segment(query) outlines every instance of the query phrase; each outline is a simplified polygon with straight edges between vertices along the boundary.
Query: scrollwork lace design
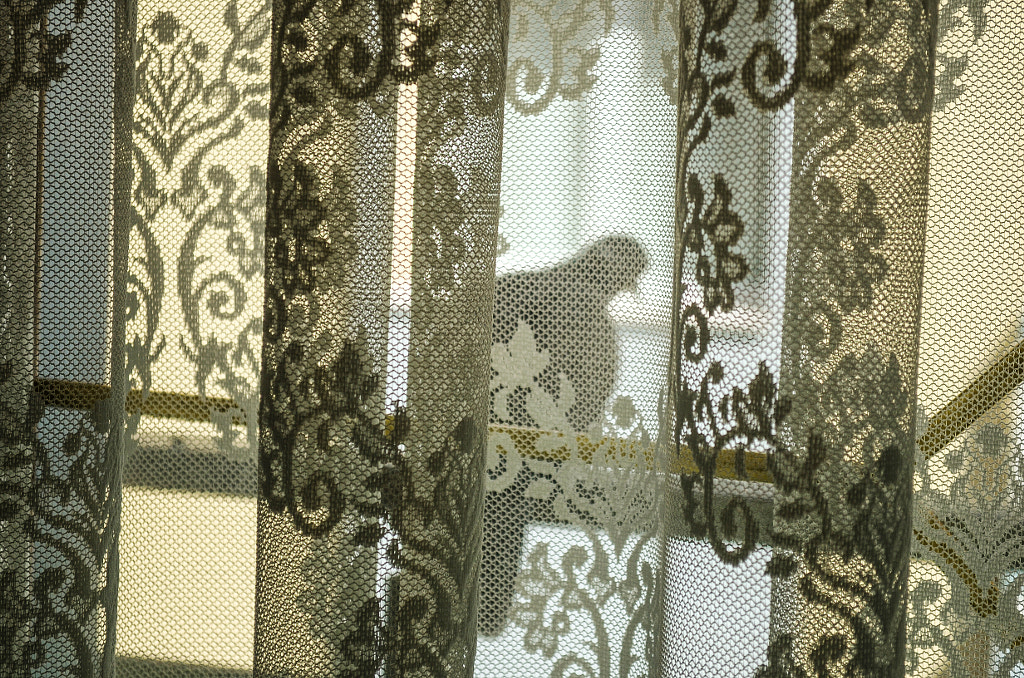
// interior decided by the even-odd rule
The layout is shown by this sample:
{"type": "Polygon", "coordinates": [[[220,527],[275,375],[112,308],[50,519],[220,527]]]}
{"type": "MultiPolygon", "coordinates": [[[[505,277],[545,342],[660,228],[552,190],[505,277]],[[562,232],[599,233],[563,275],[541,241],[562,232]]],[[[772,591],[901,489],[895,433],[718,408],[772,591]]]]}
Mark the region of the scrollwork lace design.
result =
{"type": "MultiPolygon", "coordinates": [[[[824,439],[813,434],[799,462],[784,448],[768,461],[783,499],[777,513],[792,523],[811,521],[813,532],[799,535],[773,530],[772,539],[779,549],[767,566],[773,577],[785,580],[795,576],[801,598],[808,606],[819,606],[850,626],[846,629],[802,639],[806,659],[818,676],[883,675],[894,666],[901,666],[905,635],[909,517],[904,508],[909,501],[911,477],[904,453],[897,444],[887,447],[866,465],[844,474],[845,493],[836,497],[830,486],[835,483],[824,439]]],[[[808,675],[803,662],[793,659],[794,636],[784,633],[773,638],[768,649],[769,662],[756,673],[757,678],[777,678],[808,675]]]]}
{"type": "MultiPolygon", "coordinates": [[[[775,42],[766,40],[755,42],[742,67],[741,78],[745,92],[756,107],[766,110],[778,109],[790,101],[801,87],[812,90],[827,90],[846,77],[854,67],[850,54],[860,37],[860,26],[856,23],[844,28],[822,19],[832,6],[832,2],[795,3],[796,39],[796,58],[790,65],[775,42]],[[782,80],[788,71],[788,80],[782,80]]],[[[720,30],[728,24],[730,11],[712,11],[711,23],[713,30],[720,30]]],[[[760,0],[754,22],[764,22],[768,17],[771,0],[760,0]]],[[[716,3],[721,7],[728,7],[728,3],[716,3]]]]}
{"type": "Polygon", "coordinates": [[[226,149],[264,125],[267,118],[266,50],[269,42],[269,4],[242,18],[235,2],[229,2],[223,14],[225,44],[220,54],[211,54],[211,46],[197,39],[173,11],[159,10],[140,30],[133,153],[136,181],[133,196],[137,214],[133,224],[128,323],[130,340],[129,373],[136,373],[144,398],[151,388],[153,372],[168,342],[166,333],[158,339],[164,300],[166,248],[177,248],[175,286],[185,326],[172,347],[195,365],[194,385],[200,396],[227,394],[237,406],[227,410],[211,408],[210,417],[221,432],[220,445],[227,451],[251,450],[255,444],[258,358],[262,323],[251,305],[262,276],[265,176],[261,163],[241,167],[219,161],[226,149]],[[182,237],[169,238],[160,232],[167,220],[183,222],[182,237]],[[240,437],[233,424],[245,425],[248,432],[240,437]]]}
{"type": "Polygon", "coordinates": [[[570,545],[552,566],[551,543],[539,542],[526,557],[527,566],[516,582],[516,599],[511,612],[511,622],[524,630],[523,647],[529,652],[553,661],[550,676],[554,678],[566,678],[577,675],[610,676],[617,665],[617,675],[630,675],[635,668],[651,665],[654,642],[652,636],[656,589],[656,572],[654,551],[648,537],[630,541],[625,562],[619,562],[596,532],[588,532],[581,542],[570,545]],[[614,642],[619,634],[608,623],[608,604],[623,605],[629,621],[618,646],[614,642]],[[580,645],[577,638],[584,633],[591,641],[580,645]],[[624,567],[624,573],[614,571],[624,567]]]}
{"type": "Polygon", "coordinates": [[[387,573],[384,588],[375,595],[334,589],[329,581],[302,599],[311,613],[314,632],[331,640],[337,651],[336,667],[360,676],[390,662],[428,669],[432,675],[446,675],[453,660],[448,651],[457,645],[445,637],[449,630],[458,628],[466,611],[452,602],[476,575],[479,535],[472,528],[479,520],[483,500],[466,501],[481,472],[482,456],[474,452],[482,442],[482,434],[469,419],[463,420],[427,462],[436,483],[431,494],[423,495],[406,448],[410,420],[400,408],[386,428],[369,407],[380,379],[365,366],[365,350],[350,342],[330,367],[316,369],[310,377],[295,379],[306,359],[300,346],[294,344],[264,389],[265,401],[272,398],[274,417],[265,416],[265,431],[274,444],[265,446],[261,462],[261,494],[272,511],[289,514],[300,533],[323,540],[325,547],[384,553],[379,569],[387,573]],[[356,601],[355,620],[339,638],[331,629],[317,626],[340,612],[336,607],[356,601]],[[336,463],[353,451],[352,463],[364,466],[364,483],[352,482],[352,467],[336,463]],[[351,534],[340,543],[331,530],[343,520],[351,534]],[[318,441],[311,455],[301,451],[300,437],[318,441]],[[427,636],[416,630],[425,625],[437,633],[427,636]],[[387,623],[379,614],[387,609],[387,623]],[[318,465],[313,456],[327,461],[318,465]]]}
{"type": "Polygon", "coordinates": [[[524,115],[535,115],[547,109],[557,97],[570,101],[578,100],[596,84],[596,77],[593,72],[600,58],[600,46],[592,44],[589,37],[609,33],[614,19],[614,10],[611,0],[574,0],[569,7],[531,0],[515,4],[510,27],[511,40],[514,45],[536,44],[537,36],[547,49],[546,53],[510,54],[509,58],[507,99],[517,112],[524,115]],[[602,28],[593,30],[595,24],[602,28]]]}
{"type": "Polygon", "coordinates": [[[289,72],[288,82],[289,100],[302,108],[325,96],[318,83],[328,82],[336,96],[349,101],[378,98],[385,83],[411,83],[432,70],[437,59],[436,50],[445,11],[452,0],[443,1],[433,21],[409,19],[414,0],[375,0],[370,8],[349,0],[327,10],[314,0],[283,4],[279,34],[276,38],[278,54],[287,56],[281,63],[289,72]],[[334,30],[324,32],[318,24],[317,14],[328,10],[334,30]]]}
{"type": "MultiPolygon", "coordinates": [[[[684,243],[688,250],[697,254],[696,269],[696,279],[703,292],[704,307],[709,314],[719,311],[732,311],[735,301],[734,285],[746,278],[749,268],[746,258],[733,249],[743,235],[744,227],[737,214],[730,208],[731,192],[723,176],[718,174],[714,178],[713,200],[704,208],[705,195],[696,174],[690,174],[687,183],[689,202],[693,204],[693,218],[686,231],[684,243]]],[[[732,111],[731,103],[722,97],[717,104],[726,116],[732,111]]]]}
{"type": "MultiPolygon", "coordinates": [[[[831,157],[854,146],[860,129],[919,121],[931,103],[918,68],[929,23],[922,11],[909,5],[820,2],[813,6],[795,5],[796,58],[789,64],[777,42],[757,39],[738,70],[730,67],[732,46],[722,37],[739,16],[736,3],[704,1],[681,23],[681,135],[677,240],[684,261],[691,261],[702,293],[700,304],[684,300],[685,283],[676,284],[671,370],[676,380],[671,400],[675,425],[673,438],[700,470],[681,474],[685,519],[691,531],[710,540],[721,560],[740,563],[761,538],[777,547],[767,570],[776,581],[796,588],[803,607],[826,609],[830,619],[843,620],[834,632],[798,638],[784,631],[774,633],[760,676],[837,675],[877,675],[902,662],[910,525],[903,510],[910,497],[910,398],[898,354],[869,342],[856,348],[843,338],[843,321],[878,305],[878,288],[889,279],[884,245],[890,235],[871,180],[841,188],[822,169],[831,157]],[[786,298],[801,300],[787,309],[783,365],[789,370],[784,387],[762,363],[749,386],[725,390],[726,370],[719,360],[709,360],[711,318],[734,309],[733,287],[748,271],[741,254],[730,251],[743,235],[743,222],[731,208],[728,175],[715,167],[710,205],[698,171],[689,168],[697,148],[711,139],[716,121],[737,116],[741,102],[729,88],[738,80],[748,105],[766,115],[799,98],[823,102],[807,137],[797,139],[809,149],[794,180],[794,194],[813,193],[799,219],[812,225],[789,236],[791,284],[786,298]],[[735,478],[748,479],[745,458],[750,447],[766,448],[777,495],[774,524],[766,531],[741,497],[716,498],[716,473],[722,451],[735,449],[735,478]],[[902,69],[875,58],[873,50],[889,44],[894,25],[905,26],[911,38],[901,48],[902,69]],[[800,357],[786,347],[787,337],[799,337],[800,357]],[[799,396],[800,423],[790,422],[799,396]],[[842,100],[842,105],[826,105],[829,96],[842,100]],[[789,451],[801,439],[807,447],[789,451]]],[[[751,22],[760,25],[775,11],[771,2],[759,2],[751,22]]]]}
{"type": "MultiPolygon", "coordinates": [[[[489,509],[496,514],[518,505],[507,500],[516,491],[519,511],[528,510],[541,522],[557,521],[581,530],[580,541],[561,557],[561,570],[552,569],[548,552],[557,542],[540,541],[525,557],[529,565],[517,575],[507,618],[515,627],[523,629],[523,649],[551,661],[551,676],[567,676],[582,671],[589,675],[609,675],[617,664],[621,673],[652,664],[656,568],[653,552],[656,541],[658,478],[654,472],[654,451],[639,412],[628,397],[620,396],[603,419],[592,427],[589,444],[573,434],[570,413],[576,398],[571,381],[563,373],[555,376],[560,388],[553,394],[538,384],[549,367],[549,352],[539,349],[528,325],[520,323],[507,344],[492,344],[492,418],[509,419],[511,405],[522,409],[540,431],[536,439],[515,441],[509,433],[491,433],[489,440],[489,509]],[[580,651],[569,638],[592,628],[597,637],[592,653],[580,651]],[[609,619],[621,618],[624,607],[627,621],[624,633],[611,627],[609,619]],[[564,458],[561,462],[537,457],[564,458]]],[[[488,589],[483,608],[488,617],[481,622],[488,633],[503,624],[505,612],[500,603],[508,574],[500,571],[504,563],[492,553],[485,565],[501,573],[488,572],[483,582],[488,589]]],[[[491,545],[518,568],[524,531],[521,525],[512,529],[485,523],[485,531],[496,531],[498,543],[491,545]]]]}
{"type": "MultiPolygon", "coordinates": [[[[754,105],[763,110],[776,110],[790,101],[801,86],[813,89],[827,89],[846,76],[854,66],[850,53],[859,38],[859,25],[839,27],[824,19],[833,3],[821,2],[816,4],[798,7],[795,13],[797,54],[793,63],[788,63],[778,42],[773,40],[757,40],[745,58],[741,71],[741,81],[746,94],[754,105]]],[[[699,49],[715,60],[724,60],[729,52],[721,38],[710,33],[723,33],[731,22],[738,3],[712,0],[705,0],[700,3],[701,12],[709,19],[706,25],[712,32],[704,34],[705,44],[699,49]]],[[[693,26],[686,22],[679,23],[679,8],[677,0],[657,0],[653,6],[653,22],[658,32],[668,31],[668,24],[687,50],[694,44],[693,26]]],[[[664,73],[663,88],[674,102],[678,98],[679,57],[671,49],[664,49],[661,56],[664,73]]],[[[762,25],[773,11],[773,0],[759,0],[753,22],[762,25]]]]}
{"type": "Polygon", "coordinates": [[[730,499],[716,516],[714,486],[719,457],[726,448],[735,449],[734,468],[737,479],[749,478],[746,466],[746,454],[752,445],[777,445],[777,429],[788,413],[790,405],[787,399],[779,397],[777,384],[764,363],[760,363],[757,375],[745,389],[737,388],[716,402],[712,398],[710,389],[721,381],[723,374],[722,364],[714,361],[696,391],[684,381],[677,394],[677,437],[685,442],[699,470],[694,473],[684,473],[680,476],[683,495],[683,513],[692,534],[709,542],[723,562],[738,564],[747,558],[756,546],[762,528],[745,502],[736,498],[730,499]]]}
{"type": "Polygon", "coordinates": [[[965,43],[960,34],[969,27],[971,35],[971,47],[976,46],[985,33],[987,25],[986,7],[989,0],[947,0],[939,9],[935,72],[936,92],[934,104],[934,111],[943,111],[962,96],[966,89],[962,83],[962,79],[970,64],[971,55],[970,50],[964,51],[956,48],[965,43]],[[962,21],[965,13],[968,21],[962,21]]]}
{"type": "MultiPolygon", "coordinates": [[[[693,386],[683,375],[684,362],[696,370],[705,361],[710,341],[710,317],[733,310],[735,302],[734,286],[746,278],[750,269],[744,255],[734,249],[743,235],[745,225],[730,205],[733,196],[726,176],[715,173],[710,203],[698,174],[689,169],[695,150],[709,139],[715,121],[735,117],[738,107],[730,89],[737,72],[726,63],[728,50],[721,36],[737,12],[735,2],[701,2],[701,16],[696,27],[686,20],[680,27],[681,146],[678,167],[681,176],[676,238],[684,258],[695,254],[692,278],[701,286],[702,302],[683,305],[685,283],[681,279],[672,293],[675,315],[670,366],[673,438],[678,450],[685,443],[700,471],[681,475],[687,509],[683,512],[690,527],[697,535],[709,537],[717,552],[728,562],[738,562],[749,554],[761,529],[738,501],[729,502],[720,517],[714,517],[714,479],[718,457],[729,444],[741,442],[735,460],[738,478],[746,478],[745,461],[746,444],[775,443],[776,427],[789,409],[785,400],[778,397],[778,384],[763,363],[747,390],[738,389],[716,402],[711,394],[724,377],[722,362],[713,360],[693,386]],[[721,524],[728,541],[736,538],[738,528],[743,530],[742,546],[735,551],[716,535],[721,524]]],[[[677,258],[677,271],[687,265],[685,260],[677,258]]],[[[760,11],[753,21],[764,19],[760,11]]]]}
{"type": "MultiPolygon", "coordinates": [[[[393,77],[397,82],[413,83],[419,76],[430,72],[436,61],[436,45],[440,32],[440,25],[409,20],[406,16],[412,9],[414,0],[376,0],[375,12],[380,21],[381,33],[370,40],[356,32],[342,32],[337,35],[327,53],[325,65],[330,82],[341,96],[352,99],[360,99],[374,94],[387,77],[393,77]],[[410,35],[407,39],[402,38],[405,31],[410,35]],[[412,45],[406,46],[405,39],[412,45]]],[[[342,3],[343,10],[356,3],[342,3]]],[[[292,39],[301,40],[297,32],[292,39]]],[[[443,4],[446,10],[451,0],[443,4]]]]}
{"type": "Polygon", "coordinates": [[[476,577],[479,534],[471,528],[481,519],[482,499],[467,502],[482,472],[481,433],[467,417],[426,463],[435,482],[432,493],[424,496],[419,474],[407,452],[409,419],[401,407],[386,426],[372,406],[381,387],[380,376],[368,367],[366,348],[353,341],[345,344],[332,364],[307,371],[311,360],[300,342],[293,342],[264,380],[263,448],[260,460],[261,495],[270,510],[288,515],[300,533],[336,547],[384,555],[377,568],[386,573],[386,585],[377,592],[335,592],[325,583],[305,598],[314,634],[329,639],[336,650],[335,668],[360,676],[394,663],[428,670],[431,675],[448,675],[460,645],[447,636],[464,622],[465,606],[459,603],[464,587],[476,577]],[[339,637],[332,622],[321,630],[319,625],[338,614],[340,604],[355,605],[354,620],[339,637]],[[347,535],[340,544],[334,528],[344,521],[347,535]],[[418,631],[424,624],[436,632],[426,637],[418,631]],[[303,450],[306,441],[316,441],[311,450],[303,450]]]}
{"type": "MultiPolygon", "coordinates": [[[[326,4],[282,3],[274,15],[270,125],[260,463],[260,512],[303,557],[284,578],[307,591],[300,598],[301,613],[287,641],[318,648],[328,669],[345,675],[404,674],[451,676],[468,669],[473,650],[472,619],[479,559],[483,433],[480,413],[433,391],[437,372],[451,373],[431,359],[407,362],[407,405],[388,405],[384,364],[388,329],[388,271],[392,241],[393,151],[362,147],[369,129],[382,140],[393,135],[399,90],[416,97],[417,121],[412,274],[411,343],[422,351],[439,344],[461,356],[440,335],[464,342],[465,328],[448,319],[474,306],[463,298],[494,235],[480,215],[492,195],[489,170],[461,165],[449,148],[482,136],[474,125],[501,112],[500,43],[487,30],[501,20],[493,6],[466,6],[447,14],[450,3],[387,2],[326,4]],[[434,314],[433,303],[454,305],[434,314]]],[[[257,663],[294,661],[257,648],[257,663]]],[[[282,634],[257,622],[257,633],[282,634]]]]}
{"type": "MultiPolygon", "coordinates": [[[[1,406],[0,450],[4,463],[0,473],[0,517],[4,530],[4,561],[0,571],[0,593],[4,602],[0,609],[0,671],[9,676],[27,676],[37,671],[57,674],[70,671],[84,677],[103,675],[113,661],[117,578],[108,576],[114,564],[119,504],[121,437],[115,429],[124,423],[112,398],[101,401],[86,415],[72,415],[74,422],[49,422],[52,428],[65,430],[57,450],[45,445],[36,433],[45,411],[40,395],[30,392],[26,417],[19,417],[7,407],[1,406]]],[[[6,390],[11,374],[10,365],[0,365],[0,389],[6,390]]]]}
{"type": "Polygon", "coordinates": [[[1020,447],[1002,425],[983,420],[943,454],[929,459],[919,458],[917,478],[922,487],[915,493],[914,542],[926,561],[939,569],[940,576],[922,574],[912,587],[910,597],[913,610],[908,631],[913,650],[907,661],[914,667],[928,648],[938,648],[954,670],[968,673],[976,662],[979,649],[991,657],[993,673],[1010,672],[1022,659],[1020,646],[1024,645],[1024,620],[1018,607],[1024,579],[1017,573],[1024,556],[1024,534],[1018,518],[1024,488],[1013,466],[1020,457],[1020,447]],[[967,625],[978,633],[976,641],[956,642],[953,629],[967,625]]]}
{"type": "MultiPolygon", "coordinates": [[[[0,38],[0,107],[21,87],[30,90],[43,91],[65,74],[70,65],[61,60],[74,39],[75,28],[54,33],[48,24],[47,19],[55,9],[64,4],[66,0],[33,0],[29,2],[12,3],[8,2],[0,6],[0,25],[4,29],[0,38]]],[[[73,21],[76,26],[83,21],[88,4],[87,0],[75,0],[66,4],[72,6],[73,21]]]]}

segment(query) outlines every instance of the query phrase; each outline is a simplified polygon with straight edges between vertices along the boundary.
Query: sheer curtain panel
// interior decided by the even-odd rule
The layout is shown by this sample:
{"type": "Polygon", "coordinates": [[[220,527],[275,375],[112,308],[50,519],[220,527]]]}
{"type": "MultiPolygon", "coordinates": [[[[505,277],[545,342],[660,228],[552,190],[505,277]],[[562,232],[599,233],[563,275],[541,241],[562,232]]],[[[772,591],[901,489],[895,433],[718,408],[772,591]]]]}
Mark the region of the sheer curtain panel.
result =
{"type": "Polygon", "coordinates": [[[1024,5],[998,0],[0,0],[0,675],[7,677],[290,678],[320,677],[649,678],[1024,678],[1024,121],[1024,5]]]}

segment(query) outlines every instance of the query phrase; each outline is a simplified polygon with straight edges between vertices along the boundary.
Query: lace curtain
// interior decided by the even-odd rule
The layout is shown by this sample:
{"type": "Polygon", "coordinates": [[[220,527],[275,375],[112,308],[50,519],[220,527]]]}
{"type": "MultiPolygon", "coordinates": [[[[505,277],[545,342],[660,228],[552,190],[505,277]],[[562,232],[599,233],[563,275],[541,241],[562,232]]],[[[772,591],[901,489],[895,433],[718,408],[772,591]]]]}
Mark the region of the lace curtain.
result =
{"type": "Polygon", "coordinates": [[[1013,0],[275,0],[0,0],[0,674],[7,676],[316,676],[653,677],[1024,676],[1024,334],[1022,48],[1024,9],[1013,0]]]}

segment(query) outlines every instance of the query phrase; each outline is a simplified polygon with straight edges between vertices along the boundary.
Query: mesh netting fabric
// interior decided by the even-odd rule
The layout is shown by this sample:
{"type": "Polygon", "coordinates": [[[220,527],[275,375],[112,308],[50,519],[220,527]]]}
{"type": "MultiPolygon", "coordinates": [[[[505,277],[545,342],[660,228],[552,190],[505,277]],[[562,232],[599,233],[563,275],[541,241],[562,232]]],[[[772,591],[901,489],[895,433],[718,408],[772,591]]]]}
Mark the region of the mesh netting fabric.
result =
{"type": "Polygon", "coordinates": [[[1021,461],[1024,427],[1024,363],[1021,359],[1024,237],[1016,217],[1024,204],[1024,189],[1018,178],[1022,173],[1020,97],[1024,91],[1014,65],[1022,58],[1020,35],[1024,9],[1015,3],[988,3],[982,6],[952,3],[947,13],[960,19],[939,21],[935,105],[932,116],[927,239],[921,322],[918,391],[918,453],[915,475],[907,666],[921,675],[944,673],[951,676],[1018,675],[1024,670],[1022,599],[1024,552],[1021,461]]]}
{"type": "Polygon", "coordinates": [[[9,676],[694,676],[1024,676],[1024,476],[1024,323],[1021,41],[1024,10],[1011,0],[599,0],[476,2],[469,0],[0,0],[0,675],[9,676]]]}

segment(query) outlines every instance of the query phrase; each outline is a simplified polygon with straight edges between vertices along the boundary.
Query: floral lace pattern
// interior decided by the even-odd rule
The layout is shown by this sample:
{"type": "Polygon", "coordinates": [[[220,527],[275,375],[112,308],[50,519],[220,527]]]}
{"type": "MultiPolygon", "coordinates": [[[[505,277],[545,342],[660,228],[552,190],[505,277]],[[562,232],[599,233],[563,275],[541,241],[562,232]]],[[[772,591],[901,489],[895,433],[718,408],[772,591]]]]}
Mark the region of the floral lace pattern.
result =
{"type": "MultiPolygon", "coordinates": [[[[693,533],[709,539],[724,562],[741,563],[762,539],[776,546],[767,570],[781,590],[793,590],[790,608],[773,614],[773,629],[759,676],[826,675],[878,675],[901,663],[908,560],[909,448],[910,409],[905,367],[898,358],[906,350],[851,343],[842,327],[862,323],[859,313],[874,308],[889,268],[884,250],[896,219],[878,214],[876,188],[863,178],[852,192],[838,187],[828,159],[840,153],[857,154],[857,133],[844,107],[874,99],[853,96],[863,78],[886,78],[892,71],[871,60],[870,50],[886,45],[886,33],[896,16],[912,35],[924,36],[928,17],[911,7],[823,3],[794,9],[795,51],[787,58],[784,43],[757,37],[737,72],[729,43],[731,26],[743,20],[735,2],[706,2],[682,23],[681,88],[685,123],[680,170],[682,192],[677,233],[686,253],[696,253],[695,278],[703,293],[700,303],[685,305],[681,288],[676,293],[677,322],[673,334],[675,441],[681,454],[691,455],[698,472],[682,474],[685,519],[693,533]],[[777,382],[764,361],[749,386],[726,389],[728,367],[708,354],[713,351],[712,319],[734,309],[733,285],[749,272],[742,255],[729,250],[743,241],[743,222],[730,206],[729,166],[713,165],[713,198],[707,206],[701,177],[712,168],[701,147],[716,144],[715,128],[742,114],[733,85],[737,75],[749,105],[765,114],[791,107],[796,113],[794,148],[796,173],[792,189],[782,370],[777,382]],[[766,449],[775,487],[774,524],[762,525],[743,495],[721,498],[715,479],[719,456],[729,449],[738,479],[749,478],[745,463],[750,449],[766,449]],[[808,619],[820,619],[821,631],[810,632],[808,619]]],[[[749,20],[754,28],[782,10],[765,1],[749,20]]],[[[890,125],[870,103],[858,110],[872,126],[890,125]]],[[[923,38],[903,45],[909,65],[922,57],[923,38]]],[[[906,219],[899,226],[920,238],[922,222],[906,219]]],[[[911,296],[897,302],[912,307],[918,301],[911,296]]],[[[914,246],[920,271],[920,239],[914,246]]]]}
{"type": "Polygon", "coordinates": [[[256,671],[275,673],[307,662],[293,651],[296,637],[317,666],[338,675],[467,675],[472,665],[484,440],[480,393],[486,385],[484,363],[470,359],[488,323],[480,284],[494,256],[497,141],[487,130],[496,130],[502,91],[498,50],[506,19],[495,7],[453,3],[380,2],[373,4],[285,3],[275,11],[266,247],[267,251],[261,410],[259,577],[257,628],[256,671]],[[414,85],[417,98],[417,158],[411,194],[417,209],[413,220],[410,305],[401,324],[388,325],[393,196],[394,125],[400,88],[414,85]],[[387,335],[403,326],[417,352],[408,356],[402,405],[389,405],[384,366],[400,357],[388,351],[387,335]],[[272,623],[276,590],[306,590],[289,625],[272,623]],[[451,150],[474,142],[474,164],[451,150]],[[364,143],[369,137],[381,141],[384,151],[364,143]],[[320,572],[336,572],[325,584],[320,572]]]}
{"type": "Polygon", "coordinates": [[[914,455],[914,436],[970,396],[995,392],[989,367],[1020,343],[1017,157],[1020,8],[1006,0],[583,0],[487,2],[464,0],[227,0],[214,6],[69,0],[0,0],[0,675],[111,676],[116,673],[248,669],[258,675],[447,676],[522,674],[556,676],[752,675],[758,678],[1017,675],[1024,664],[1021,386],[1002,388],[987,412],[956,420],[958,435],[914,455]],[[225,505],[257,520],[251,552],[225,545],[224,558],[255,576],[255,642],[226,662],[169,625],[179,613],[198,629],[206,610],[250,639],[252,605],[224,589],[197,605],[192,582],[230,580],[210,558],[225,505]],[[181,503],[212,508],[181,553],[151,553],[138,535],[178,526],[181,503]],[[178,478],[215,469],[199,489],[178,478]]]}
{"type": "Polygon", "coordinates": [[[265,173],[262,163],[245,167],[234,161],[225,162],[225,152],[265,123],[267,114],[266,50],[269,45],[269,5],[241,19],[235,2],[224,11],[224,32],[230,37],[222,54],[214,54],[172,10],[158,10],[141,31],[136,69],[138,82],[134,120],[135,204],[138,215],[133,223],[131,283],[128,328],[134,337],[128,363],[144,393],[153,387],[153,370],[161,371],[161,361],[185,359],[195,367],[193,384],[157,384],[157,388],[195,390],[202,399],[214,396],[231,398],[232,408],[209,408],[220,435],[219,445],[225,452],[246,455],[255,447],[258,361],[262,328],[257,302],[262,288],[265,173]],[[174,327],[179,307],[183,322],[177,337],[167,334],[174,327]],[[167,259],[176,262],[176,279],[168,280],[167,259]],[[172,223],[181,235],[172,239],[165,234],[172,223]],[[237,419],[245,423],[244,434],[231,424],[237,419]],[[176,289],[176,300],[167,297],[176,289]]]}

